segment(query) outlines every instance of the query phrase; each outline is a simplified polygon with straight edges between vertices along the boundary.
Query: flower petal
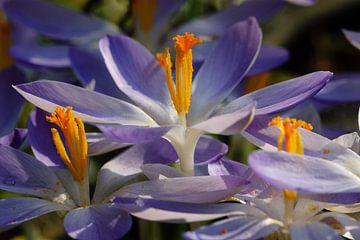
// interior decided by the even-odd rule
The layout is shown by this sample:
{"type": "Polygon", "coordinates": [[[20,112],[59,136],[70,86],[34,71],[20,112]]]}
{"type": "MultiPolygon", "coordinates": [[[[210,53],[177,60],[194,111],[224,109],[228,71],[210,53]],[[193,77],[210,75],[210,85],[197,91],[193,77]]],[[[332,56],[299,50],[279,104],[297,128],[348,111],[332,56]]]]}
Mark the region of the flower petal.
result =
{"type": "Polygon", "coordinates": [[[129,197],[133,198],[140,197],[161,200],[192,203],[213,203],[224,199],[238,192],[248,183],[241,178],[233,176],[199,176],[197,177],[184,177],[147,181],[128,185],[119,190],[116,194],[116,196],[123,197],[129,197]]]}
{"type": "Polygon", "coordinates": [[[16,45],[10,48],[10,53],[13,58],[18,62],[34,68],[47,68],[53,70],[62,70],[70,67],[71,65],[68,55],[69,51],[69,47],[62,45],[51,45],[47,46],[33,45],[28,46],[26,45],[16,45]]]}
{"type": "Polygon", "coordinates": [[[186,232],[183,236],[184,239],[189,240],[214,239],[221,240],[240,239],[242,240],[259,239],[277,230],[281,224],[280,222],[270,218],[260,218],[252,216],[248,216],[244,216],[232,217],[231,218],[216,222],[208,226],[205,226],[191,232],[186,232]]]}
{"type": "Polygon", "coordinates": [[[92,133],[87,133],[86,136],[88,144],[88,155],[90,156],[94,156],[99,155],[110,152],[111,151],[123,148],[129,146],[130,144],[123,143],[116,141],[111,140],[107,138],[104,134],[95,132],[90,132],[92,133]]]}
{"type": "Polygon", "coordinates": [[[171,145],[165,139],[160,139],[160,140],[149,143],[134,146],[117,156],[103,166],[98,174],[96,187],[93,199],[94,202],[101,202],[104,198],[108,197],[122,186],[141,175],[142,171],[142,165],[148,163],[161,163],[166,164],[176,160],[177,156],[171,145]]]}
{"type": "Polygon", "coordinates": [[[221,113],[215,115],[206,120],[191,126],[191,128],[201,130],[210,133],[214,134],[231,135],[239,133],[249,125],[253,118],[255,113],[256,103],[250,103],[250,104],[242,108],[230,113],[221,114],[221,113]]]}
{"type": "Polygon", "coordinates": [[[223,157],[228,151],[228,146],[220,141],[212,137],[208,136],[201,136],[199,140],[196,145],[194,157],[196,166],[205,165],[206,165],[211,162],[215,162],[223,157]]]}
{"type": "Polygon", "coordinates": [[[357,48],[360,49],[360,32],[352,31],[344,29],[342,30],[345,36],[352,45],[357,48]]]}
{"type": "Polygon", "coordinates": [[[296,154],[292,154],[284,152],[277,152],[255,151],[249,156],[249,167],[263,180],[280,189],[287,189],[310,195],[316,199],[320,199],[335,203],[352,203],[359,202],[360,198],[360,179],[349,171],[342,167],[332,162],[317,158],[296,154]]]}
{"type": "Polygon", "coordinates": [[[261,31],[255,18],[250,18],[245,21],[236,24],[228,30],[226,34],[218,41],[216,45],[210,53],[201,67],[194,80],[191,103],[188,117],[189,125],[193,125],[210,116],[217,104],[225,99],[231,92],[246,74],[253,63],[259,51],[262,37],[261,31]]]}
{"type": "Polygon", "coordinates": [[[108,36],[100,41],[100,49],[105,60],[105,63],[117,86],[140,107],[160,124],[168,124],[173,122],[170,117],[170,115],[176,116],[175,110],[172,105],[165,79],[165,74],[160,65],[149,51],[139,43],[127,37],[118,35],[119,36],[108,36]]]}
{"type": "Polygon", "coordinates": [[[256,1],[247,1],[240,5],[232,5],[215,14],[199,18],[184,25],[179,28],[176,32],[182,33],[187,32],[191,32],[198,35],[222,35],[229,27],[237,22],[245,20],[252,16],[256,17],[260,21],[265,20],[273,15],[284,5],[282,1],[276,0],[258,0],[256,1]]]}
{"type": "Polygon", "coordinates": [[[20,148],[24,146],[27,141],[28,131],[27,129],[19,128],[15,128],[11,133],[4,136],[0,137],[0,144],[10,146],[14,148],[20,148]]]}
{"type": "Polygon", "coordinates": [[[62,205],[42,199],[26,197],[20,198],[0,199],[0,229],[4,230],[15,226],[22,223],[22,222],[27,221],[45,214],[56,211],[66,210],[66,207],[62,205]]]}
{"type": "Polygon", "coordinates": [[[340,103],[359,102],[360,98],[358,92],[359,91],[355,91],[360,88],[360,73],[344,73],[340,74],[335,74],[333,79],[327,83],[325,87],[318,92],[314,97],[317,100],[322,101],[328,103],[340,103]]]}
{"type": "Polygon", "coordinates": [[[278,112],[287,109],[316,94],[332,77],[332,72],[320,71],[312,73],[267,87],[245,95],[234,100],[224,107],[222,111],[226,113],[234,111],[252,102],[256,101],[257,103],[256,115],[263,115],[278,112]]]}
{"type": "Polygon", "coordinates": [[[354,133],[350,133],[342,135],[335,139],[333,141],[345,147],[350,149],[356,153],[359,154],[360,152],[360,138],[357,132],[352,132],[354,133]]]}
{"type": "Polygon", "coordinates": [[[123,143],[140,144],[145,143],[157,140],[167,133],[173,126],[169,125],[167,126],[151,127],[143,126],[145,127],[139,126],[131,126],[109,125],[96,125],[107,137],[116,141],[125,142],[123,143]]]}
{"type": "Polygon", "coordinates": [[[334,229],[323,223],[317,222],[312,222],[310,223],[299,223],[291,224],[290,227],[290,235],[292,240],[316,240],[320,239],[335,240],[339,240],[344,239],[338,235],[334,229]]]}
{"type": "Polygon", "coordinates": [[[188,203],[164,201],[152,199],[136,198],[126,198],[118,197],[113,200],[117,204],[133,215],[140,218],[152,221],[156,221],[176,223],[193,222],[216,219],[221,217],[228,216],[250,214],[254,216],[264,217],[264,213],[253,207],[236,203],[205,204],[188,203]]]}
{"type": "Polygon", "coordinates": [[[130,229],[132,224],[132,220],[129,214],[123,210],[119,206],[112,204],[104,204],[102,205],[97,205],[91,206],[84,208],[80,208],[70,211],[66,216],[64,220],[64,226],[66,231],[70,237],[77,239],[95,240],[110,239],[117,239],[123,237],[130,229]]]}
{"type": "Polygon", "coordinates": [[[116,32],[116,27],[98,18],[85,15],[59,5],[39,0],[15,0],[13,1],[9,1],[4,4],[4,9],[8,18],[12,21],[18,22],[24,25],[52,38],[64,40],[85,41],[87,42],[92,40],[96,40],[108,33],[116,32]]]}
{"type": "Polygon", "coordinates": [[[287,50],[283,48],[279,47],[273,46],[262,45],[258,56],[250,70],[249,69],[248,75],[253,75],[265,72],[277,67],[281,65],[289,59],[289,54],[287,50]]]}
{"type": "Polygon", "coordinates": [[[56,175],[47,167],[41,162],[27,154],[7,146],[0,145],[0,188],[9,191],[19,193],[29,194],[49,199],[52,199],[64,192],[62,185],[56,175]]]}
{"type": "Polygon", "coordinates": [[[78,87],[66,83],[43,80],[25,84],[18,85],[14,87],[21,95],[36,106],[48,112],[52,112],[56,106],[72,106],[76,116],[81,117],[83,121],[98,123],[111,123],[135,125],[151,125],[155,124],[149,116],[140,109],[133,105],[126,102],[78,87]]]}
{"type": "Polygon", "coordinates": [[[100,54],[93,52],[89,50],[78,48],[70,48],[69,55],[71,62],[72,67],[84,87],[90,84],[95,80],[95,91],[114,97],[119,98],[123,100],[128,100],[127,96],[118,89],[106,67],[106,66],[100,54]]]}
{"type": "Polygon", "coordinates": [[[350,232],[354,240],[355,239],[359,239],[360,237],[360,223],[356,220],[348,215],[334,212],[326,212],[316,216],[316,219],[321,220],[326,223],[328,219],[329,220],[334,219],[335,221],[340,223],[346,231],[350,232]]]}
{"type": "Polygon", "coordinates": [[[188,176],[188,175],[174,168],[167,165],[162,164],[158,164],[154,163],[156,164],[144,164],[141,168],[143,172],[143,173],[148,179],[152,180],[156,180],[170,178],[179,177],[183,177],[188,176]]]}
{"type": "Polygon", "coordinates": [[[8,133],[15,127],[17,119],[20,113],[21,108],[23,103],[23,99],[12,89],[11,85],[16,84],[20,84],[25,82],[25,75],[18,69],[14,67],[9,68],[0,72],[0,109],[1,113],[0,122],[0,136],[8,133]]]}

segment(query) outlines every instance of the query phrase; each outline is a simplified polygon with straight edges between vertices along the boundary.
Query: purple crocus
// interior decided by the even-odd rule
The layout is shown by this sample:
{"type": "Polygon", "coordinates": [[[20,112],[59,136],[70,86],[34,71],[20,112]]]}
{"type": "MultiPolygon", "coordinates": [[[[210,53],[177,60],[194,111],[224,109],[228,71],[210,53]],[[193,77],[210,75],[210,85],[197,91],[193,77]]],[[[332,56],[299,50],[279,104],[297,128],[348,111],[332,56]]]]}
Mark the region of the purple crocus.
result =
{"type": "Polygon", "coordinates": [[[36,131],[45,129],[49,131],[48,135],[43,135],[42,140],[51,133],[54,146],[46,145],[42,149],[36,143],[33,149],[37,159],[10,147],[0,145],[0,160],[2,167],[0,174],[1,183],[0,188],[4,190],[31,195],[27,197],[22,197],[0,200],[0,210],[2,214],[0,221],[0,228],[5,229],[15,226],[23,222],[53,211],[67,211],[64,221],[64,228],[70,236],[77,239],[115,239],[123,236],[131,227],[131,219],[128,208],[133,209],[137,204],[115,204],[111,200],[116,191],[120,191],[124,194],[134,196],[148,194],[154,201],[169,198],[177,198],[181,190],[181,196],[191,202],[204,202],[209,203],[221,200],[241,189],[246,182],[242,178],[230,176],[226,177],[218,176],[189,177],[170,180],[162,180],[126,185],[137,180],[142,174],[141,166],[146,162],[165,163],[173,159],[174,153],[151,145],[138,145],[117,156],[104,165],[99,171],[94,196],[90,202],[88,183],[88,161],[87,157],[88,147],[81,119],[74,117],[71,108],[63,109],[58,107],[55,112],[46,118],[52,123],[39,127],[40,122],[35,115],[44,116],[38,112],[32,117],[29,129],[30,138],[31,142],[42,134],[36,131]],[[211,188],[204,188],[205,184],[209,184],[211,188]],[[168,188],[174,192],[169,194],[168,188]],[[151,150],[153,154],[148,154],[151,150]]]}
{"type": "MultiPolygon", "coordinates": [[[[108,124],[99,127],[106,135],[124,142],[135,143],[150,141],[162,136],[173,145],[180,159],[181,168],[185,172],[192,173],[194,168],[193,152],[199,137],[206,132],[210,133],[230,135],[239,132],[248,125],[254,114],[259,115],[267,114],[288,108],[311,96],[321,89],[332,76],[331,72],[316,72],[248,94],[236,99],[225,105],[221,104],[241,80],[253,63],[259,50],[261,39],[261,32],[254,17],[233,26],[217,43],[194,79],[194,85],[191,89],[191,68],[181,68],[185,62],[176,63],[179,73],[187,70],[187,74],[178,74],[176,88],[181,88],[180,92],[176,89],[176,96],[180,96],[181,102],[188,102],[191,94],[191,102],[188,111],[177,112],[170,96],[171,80],[169,74],[166,81],[165,74],[160,65],[146,49],[133,40],[123,36],[108,36],[100,41],[100,47],[108,69],[118,87],[130,98],[131,102],[122,101],[64,83],[41,81],[16,86],[17,91],[35,105],[51,113],[55,106],[73,106],[75,114],[82,117],[84,121],[100,124],[108,124]],[[255,114],[255,102],[257,103],[255,114]]],[[[188,62],[186,66],[191,66],[190,58],[186,58],[188,62]]]]}

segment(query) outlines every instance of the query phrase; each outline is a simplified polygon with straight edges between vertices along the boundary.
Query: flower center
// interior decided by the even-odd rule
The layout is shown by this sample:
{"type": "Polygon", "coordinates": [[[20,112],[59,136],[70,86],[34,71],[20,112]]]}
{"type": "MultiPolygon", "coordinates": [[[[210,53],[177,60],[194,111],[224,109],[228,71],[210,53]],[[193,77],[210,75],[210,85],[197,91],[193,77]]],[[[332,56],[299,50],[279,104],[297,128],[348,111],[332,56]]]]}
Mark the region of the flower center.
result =
{"type": "MultiPolygon", "coordinates": [[[[0,45],[0,59],[1,57],[0,66],[0,71],[5,69],[13,65],[13,60],[10,56],[8,51],[11,45],[11,33],[9,24],[4,20],[3,20],[0,15],[0,40],[1,38],[0,45]]],[[[0,13],[1,15],[1,11],[0,13]]]]}
{"type": "Polygon", "coordinates": [[[165,49],[164,53],[158,53],[156,56],[161,66],[164,68],[165,72],[166,81],[170,94],[173,103],[175,108],[179,115],[186,115],[189,109],[191,100],[192,72],[193,74],[192,55],[192,47],[197,44],[202,43],[202,41],[200,38],[196,38],[194,34],[188,33],[183,34],[185,35],[178,35],[173,38],[175,42],[174,46],[176,51],[175,66],[175,71],[176,85],[174,85],[172,74],[172,63],[169,48],[165,49]]]}
{"type": "Polygon", "coordinates": [[[138,20],[139,24],[140,27],[143,32],[150,32],[152,28],[157,4],[157,0],[135,0],[133,4],[133,10],[135,18],[138,20]]]}
{"type": "Polygon", "coordinates": [[[60,107],[56,107],[54,112],[50,116],[46,116],[46,121],[53,123],[58,126],[63,134],[66,144],[66,148],[64,145],[59,133],[56,128],[51,128],[52,136],[57,152],[70,171],[75,181],[83,183],[85,178],[87,174],[87,161],[88,149],[85,131],[83,121],[79,118],[74,116],[72,109],[72,107],[66,107],[66,109],[60,107]]]}

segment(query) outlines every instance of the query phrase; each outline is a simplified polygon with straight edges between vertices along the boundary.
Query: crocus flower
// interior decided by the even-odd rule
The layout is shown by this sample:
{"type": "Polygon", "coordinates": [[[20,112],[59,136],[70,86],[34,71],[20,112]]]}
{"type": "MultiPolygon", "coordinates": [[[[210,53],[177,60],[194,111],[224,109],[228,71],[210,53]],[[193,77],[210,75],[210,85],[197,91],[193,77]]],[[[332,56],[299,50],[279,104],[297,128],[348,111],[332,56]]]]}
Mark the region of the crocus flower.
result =
{"type": "Polygon", "coordinates": [[[278,151],[284,150],[290,153],[257,151],[251,154],[249,160],[249,165],[251,169],[257,176],[270,185],[270,190],[264,198],[251,198],[251,205],[261,210],[264,215],[242,215],[224,220],[198,230],[184,234],[184,239],[206,239],[211,237],[218,239],[257,239],[266,236],[275,231],[275,238],[279,239],[291,237],[291,239],[316,239],[320,238],[341,239],[338,235],[342,235],[349,231],[354,239],[359,237],[360,225],[356,220],[342,214],[334,213],[321,213],[322,209],[330,204],[323,202],[319,202],[310,199],[316,198],[323,199],[326,195],[329,202],[346,203],[359,199],[359,178],[340,166],[322,159],[305,156],[300,133],[296,128],[301,127],[311,130],[311,125],[305,122],[287,119],[283,120],[279,117],[271,120],[270,125],[274,125],[281,130],[277,140],[278,151]],[[335,221],[340,227],[333,224],[335,221]]]}
{"type": "Polygon", "coordinates": [[[176,86],[172,86],[176,91],[177,102],[173,103],[171,95],[171,79],[169,74],[171,64],[166,57],[165,73],[160,65],[148,51],[135,41],[123,36],[109,36],[100,41],[100,47],[108,69],[117,85],[135,104],[112,98],[67,84],[45,81],[41,81],[17,86],[16,89],[28,100],[43,109],[50,112],[57,106],[70,105],[74,107],[74,111],[86,121],[99,124],[115,124],[119,126],[100,126],[101,130],[112,137],[125,142],[140,142],[149,141],[163,136],[173,145],[179,156],[181,168],[185,172],[192,173],[194,168],[193,153],[197,141],[203,132],[228,135],[238,133],[247,125],[254,115],[255,100],[258,106],[255,114],[267,114],[287,108],[311,96],[321,89],[330,78],[332,74],[328,72],[317,72],[310,74],[254,92],[236,99],[225,106],[221,106],[221,102],[225,99],[241,80],[250,67],[257,55],[261,39],[261,32],[254,17],[246,21],[236,24],[218,42],[194,79],[194,87],[191,89],[191,43],[198,40],[190,34],[177,37],[176,86]],[[181,108],[175,109],[174,105],[181,104],[181,108]],[[189,106],[188,110],[183,106],[189,106]]]}
{"type": "MultiPolygon", "coordinates": [[[[141,166],[145,161],[154,162],[171,161],[172,152],[160,151],[158,146],[152,154],[143,154],[150,151],[149,147],[140,145],[130,149],[107,163],[102,167],[98,175],[94,196],[90,202],[88,183],[88,147],[83,124],[80,118],[74,117],[71,107],[65,109],[58,107],[47,119],[53,126],[51,133],[54,145],[51,149],[56,149],[57,157],[41,155],[45,152],[34,151],[39,160],[10,147],[0,145],[2,171],[0,175],[2,189],[14,192],[32,195],[32,197],[23,197],[0,200],[0,209],[3,216],[0,221],[0,226],[3,230],[46,213],[56,211],[68,211],[64,221],[65,230],[71,237],[79,239],[114,239],[122,236],[131,228],[131,218],[127,211],[129,204],[123,207],[110,201],[112,195],[118,190],[136,197],[136,188],[143,197],[146,191],[155,199],[174,198],[178,196],[167,191],[168,187],[178,194],[182,188],[182,197],[191,201],[209,202],[223,199],[237,191],[246,183],[237,177],[218,177],[210,176],[181,178],[169,181],[146,182],[139,184],[125,186],[136,179],[141,175],[141,166]],[[211,188],[204,189],[204,183],[210,184],[211,188]],[[148,186],[142,191],[140,186],[148,186]],[[192,188],[187,187],[191,184],[192,188]]],[[[28,128],[31,134],[37,128],[28,128]]]]}

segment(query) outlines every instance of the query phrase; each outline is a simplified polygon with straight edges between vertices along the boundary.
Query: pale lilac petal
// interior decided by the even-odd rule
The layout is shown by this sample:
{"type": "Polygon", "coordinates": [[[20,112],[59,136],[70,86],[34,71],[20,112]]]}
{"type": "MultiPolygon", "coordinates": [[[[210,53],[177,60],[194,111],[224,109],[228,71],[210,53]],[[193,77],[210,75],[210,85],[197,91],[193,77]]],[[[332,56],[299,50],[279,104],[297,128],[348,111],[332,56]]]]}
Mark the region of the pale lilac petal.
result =
{"type": "Polygon", "coordinates": [[[35,198],[25,197],[20,198],[0,199],[0,229],[4,230],[15,226],[24,222],[40,216],[51,212],[67,210],[65,206],[56,203],[41,199],[35,198]]]}
{"type": "Polygon", "coordinates": [[[133,105],[123,101],[98,93],[84,89],[83,88],[60,82],[43,80],[21,85],[14,86],[17,91],[25,98],[36,106],[48,112],[53,112],[56,106],[72,106],[76,116],[77,115],[83,119],[81,120],[96,123],[111,123],[135,125],[151,125],[155,124],[149,116],[140,109],[133,105]]]}
{"type": "Polygon", "coordinates": [[[1,144],[13,147],[14,148],[21,148],[26,144],[28,135],[28,131],[27,129],[19,128],[15,128],[11,133],[4,136],[0,137],[0,144],[1,144]]]}
{"type": "Polygon", "coordinates": [[[330,161],[326,161],[322,159],[297,154],[293,154],[282,152],[277,152],[255,151],[249,156],[249,167],[263,180],[280,189],[288,189],[307,194],[312,196],[317,199],[323,199],[329,202],[349,204],[359,202],[360,198],[360,178],[350,172],[341,166],[330,161]],[[320,195],[319,197],[315,195],[320,195]]]}
{"type": "Polygon", "coordinates": [[[273,46],[262,45],[258,56],[250,70],[249,69],[248,75],[253,75],[265,72],[277,67],[281,65],[289,59],[289,54],[287,50],[283,48],[279,47],[273,46]]]}
{"type": "Polygon", "coordinates": [[[228,30],[224,36],[218,41],[216,45],[210,53],[196,76],[194,80],[191,104],[188,117],[189,125],[193,125],[209,117],[217,104],[225,99],[231,92],[246,74],[253,63],[259,51],[262,37],[261,31],[255,18],[250,18],[245,21],[236,24],[228,30]]]}
{"type": "Polygon", "coordinates": [[[316,216],[316,219],[321,220],[323,220],[326,224],[326,220],[333,219],[341,224],[346,231],[350,232],[354,240],[355,239],[359,239],[360,237],[360,223],[355,219],[345,214],[338,213],[334,212],[326,212],[316,216]]]}
{"type": "Polygon", "coordinates": [[[183,177],[188,176],[188,175],[174,168],[167,165],[161,164],[144,164],[141,168],[143,172],[143,173],[148,179],[153,180],[163,179],[170,178],[179,177],[183,177]]]}
{"type": "Polygon", "coordinates": [[[85,41],[96,40],[108,33],[116,32],[116,27],[98,18],[88,16],[62,6],[45,1],[37,0],[12,0],[14,1],[9,1],[4,4],[4,9],[8,18],[12,21],[15,21],[24,25],[52,38],[64,40],[85,41]]]}
{"type": "Polygon", "coordinates": [[[352,132],[354,133],[350,133],[342,135],[335,139],[333,141],[345,147],[350,149],[356,153],[359,154],[360,152],[360,138],[357,132],[352,132]]]}
{"type": "Polygon", "coordinates": [[[76,239],[92,240],[113,239],[117,239],[123,237],[130,229],[132,224],[132,220],[129,214],[123,210],[119,206],[112,204],[104,204],[102,205],[97,205],[91,206],[84,208],[80,208],[70,211],[66,216],[64,220],[64,225],[65,229],[69,236],[76,239]]]}
{"type": "Polygon", "coordinates": [[[165,139],[160,139],[160,140],[146,144],[137,145],[132,147],[114,158],[105,164],[98,173],[96,187],[93,199],[94,202],[99,202],[110,195],[130,181],[140,176],[142,172],[141,168],[143,164],[152,163],[158,163],[167,164],[176,160],[177,156],[171,145],[165,139]]]}
{"type": "Polygon", "coordinates": [[[24,73],[15,67],[11,67],[10,69],[4,70],[0,72],[0,109],[1,113],[0,122],[0,136],[7,134],[12,131],[16,124],[19,114],[20,116],[20,111],[24,101],[12,88],[11,85],[16,84],[20,84],[25,82],[25,77],[24,73]]]}
{"type": "Polygon", "coordinates": [[[245,95],[234,100],[221,110],[226,113],[235,111],[235,110],[247,105],[252,102],[256,101],[257,103],[256,115],[263,115],[278,112],[289,108],[307,99],[316,94],[319,90],[323,88],[327,82],[331,79],[333,73],[325,71],[321,71],[312,73],[270,86],[245,95]]]}
{"type": "Polygon", "coordinates": [[[198,35],[221,35],[230,27],[237,22],[245,20],[252,16],[256,17],[260,21],[265,20],[273,15],[285,4],[280,0],[263,0],[251,1],[251,0],[239,5],[232,5],[215,14],[214,14],[200,18],[197,18],[189,23],[185,24],[178,29],[177,32],[182,33],[186,32],[190,32],[194,33],[198,35]]]}
{"type": "Polygon", "coordinates": [[[256,103],[250,103],[250,104],[242,108],[230,113],[221,114],[216,114],[208,119],[191,126],[191,128],[201,130],[210,133],[214,134],[231,135],[239,133],[249,125],[253,118],[255,113],[256,103]]]}
{"type": "Polygon", "coordinates": [[[223,157],[228,151],[228,146],[220,141],[212,137],[208,136],[201,136],[199,140],[196,145],[194,157],[196,166],[205,165],[209,164],[207,163],[215,162],[223,157]]]}
{"type": "Polygon", "coordinates": [[[12,192],[28,194],[49,199],[53,198],[64,192],[62,185],[56,175],[46,166],[41,162],[27,154],[13,148],[2,145],[0,145],[0,189],[7,190],[12,192]]]}
{"type": "Polygon", "coordinates": [[[295,223],[290,225],[290,235],[292,240],[316,240],[320,239],[335,240],[340,240],[344,238],[340,237],[336,231],[326,224],[318,222],[313,222],[311,223],[295,223]]]}
{"type": "Polygon", "coordinates": [[[241,215],[247,214],[261,218],[265,216],[264,213],[256,208],[246,205],[235,203],[205,204],[164,201],[152,199],[136,198],[126,198],[118,197],[113,200],[117,204],[133,215],[140,218],[152,221],[157,221],[175,223],[195,222],[200,221],[210,220],[226,216],[241,215]]]}
{"type": "Polygon", "coordinates": [[[134,198],[141,197],[145,198],[178,202],[197,203],[213,203],[227,198],[240,191],[248,183],[241,178],[233,176],[199,176],[197,177],[184,177],[147,181],[128,185],[119,190],[116,196],[123,197],[129,197],[134,198]]]}
{"type": "Polygon", "coordinates": [[[71,64],[68,56],[69,50],[69,46],[59,45],[51,45],[47,46],[33,45],[28,46],[24,45],[17,45],[10,48],[10,53],[13,58],[18,62],[34,68],[43,69],[48,68],[52,70],[63,70],[70,67],[71,64]]]}
{"type": "Polygon", "coordinates": [[[123,143],[118,141],[114,141],[110,139],[107,138],[104,134],[95,132],[90,132],[92,133],[87,133],[86,136],[88,144],[88,155],[90,156],[94,156],[103,154],[112,151],[124,148],[128,146],[130,146],[130,144],[123,143]]]}
{"type": "Polygon", "coordinates": [[[170,125],[166,126],[152,127],[150,128],[146,126],[142,127],[143,126],[130,126],[108,125],[96,125],[108,138],[125,143],[138,144],[150,142],[156,140],[160,138],[174,127],[170,125]]]}
{"type": "Polygon", "coordinates": [[[118,89],[106,67],[106,66],[100,54],[100,53],[89,50],[78,48],[70,48],[69,55],[72,67],[81,82],[83,86],[87,86],[90,84],[95,84],[94,90],[101,93],[124,100],[129,100],[125,94],[118,89]]]}
{"type": "Polygon", "coordinates": [[[357,48],[360,49],[360,32],[352,31],[344,29],[342,30],[345,36],[352,45],[357,48]]]}
{"type": "Polygon", "coordinates": [[[190,232],[186,232],[183,236],[184,239],[191,240],[203,240],[208,239],[225,240],[236,239],[243,240],[260,239],[277,230],[281,226],[281,222],[275,220],[270,218],[260,218],[252,216],[248,216],[243,216],[233,217],[211,224],[211,225],[202,227],[194,231],[190,232]]]}
{"type": "Polygon", "coordinates": [[[151,53],[139,43],[125,36],[109,36],[100,40],[100,49],[104,58],[105,63],[117,86],[140,107],[160,124],[168,124],[174,122],[169,115],[176,115],[175,110],[172,105],[165,79],[165,74],[160,65],[151,53]]]}
{"type": "Polygon", "coordinates": [[[342,73],[338,74],[335,74],[333,79],[327,83],[325,87],[318,92],[314,97],[317,100],[328,103],[343,103],[358,102],[360,101],[360,97],[357,90],[360,88],[360,73],[342,73]]]}

